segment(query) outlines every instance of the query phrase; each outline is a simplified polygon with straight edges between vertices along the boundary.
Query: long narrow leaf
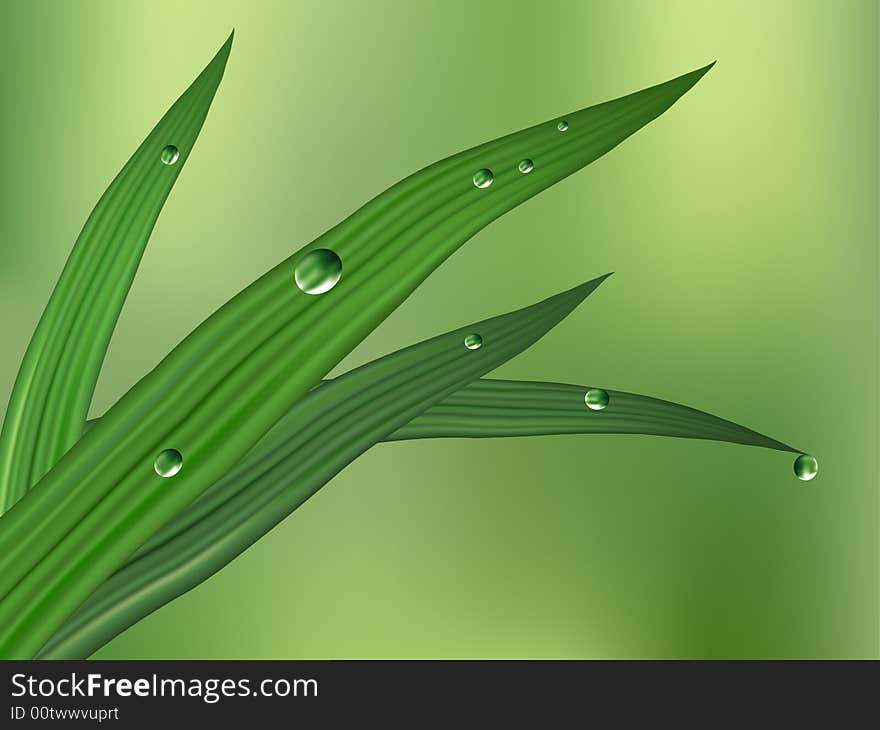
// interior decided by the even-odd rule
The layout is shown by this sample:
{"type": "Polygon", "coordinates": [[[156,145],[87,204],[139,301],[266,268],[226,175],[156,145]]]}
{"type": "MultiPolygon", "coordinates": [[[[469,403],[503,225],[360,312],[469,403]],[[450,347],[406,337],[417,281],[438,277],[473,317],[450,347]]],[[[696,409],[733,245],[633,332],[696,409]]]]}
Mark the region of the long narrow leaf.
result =
{"type": "Polygon", "coordinates": [[[461,153],[430,166],[394,186],[258,280],[206,320],[153,371],[122,398],[0,522],[0,656],[32,656],[73,611],[153,533],[229,471],[277,421],[421,283],[441,263],[487,223],[599,157],[667,109],[705,74],[707,67],[626,97],[567,115],[561,132],[558,118],[461,153]],[[152,468],[158,455],[171,449],[183,454],[183,468],[169,483],[152,468]],[[533,170],[525,175],[517,166],[525,156],[533,160],[533,170]],[[342,262],[342,279],[333,287],[333,263],[342,262]],[[493,183],[488,184],[487,168],[494,172],[493,183]]]}
{"type": "Polygon", "coordinates": [[[479,438],[566,434],[635,434],[721,441],[798,453],[797,449],[732,422],[696,409],[643,395],[603,388],[609,397],[609,406],[601,410],[591,410],[584,405],[588,387],[570,384],[482,379],[458,391],[388,436],[385,441],[454,437],[479,438]]]}
{"type": "Polygon", "coordinates": [[[572,310],[602,282],[603,277],[524,309],[453,331],[369,363],[315,389],[292,410],[231,473],[158,534],[89,599],[43,650],[43,658],[84,658],[136,621],[212,575],[271,529],[368,448],[439,401],[528,347],[572,310]],[[465,346],[466,336],[479,333],[484,344],[472,351],[465,346]]]}
{"type": "Polygon", "coordinates": [[[158,215],[194,145],[222,77],[232,42],[232,35],[209,64],[167,112],[108,187],[84,225],[31,340],[16,379],[0,435],[0,514],[10,508],[81,436],[98,375],[116,322],[158,215]]]}
{"type": "MultiPolygon", "coordinates": [[[[306,422],[306,418],[317,412],[336,425],[336,432],[349,434],[374,414],[384,392],[353,405],[348,402],[348,387],[340,388],[345,378],[326,383],[292,410],[233,472],[162,529],[76,612],[40,653],[40,658],[61,659],[85,658],[130,625],[195,586],[223,567],[278,523],[359,454],[345,448],[321,454],[323,470],[314,472],[302,460],[323,437],[324,421],[306,422]]],[[[686,406],[623,391],[607,390],[610,402],[607,408],[596,412],[585,407],[586,387],[568,384],[481,379],[447,396],[393,432],[378,422],[370,437],[386,431],[383,441],[453,437],[479,438],[558,434],[638,434],[722,441],[798,453],[797,449],[732,422],[686,406]]],[[[396,369],[398,355],[387,358],[370,375],[398,383],[407,370],[396,369]]],[[[356,371],[342,378],[361,377],[356,371]]],[[[397,409],[387,415],[398,419],[397,409]]]]}

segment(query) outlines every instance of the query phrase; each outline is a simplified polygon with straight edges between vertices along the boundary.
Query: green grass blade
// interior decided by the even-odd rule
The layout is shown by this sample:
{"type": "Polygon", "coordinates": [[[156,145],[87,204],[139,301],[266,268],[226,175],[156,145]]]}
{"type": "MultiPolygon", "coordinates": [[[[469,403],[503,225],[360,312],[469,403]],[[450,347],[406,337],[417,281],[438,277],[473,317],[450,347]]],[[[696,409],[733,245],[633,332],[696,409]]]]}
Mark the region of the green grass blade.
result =
{"type": "MultiPolygon", "coordinates": [[[[94,593],[42,650],[39,658],[74,659],[87,657],[126,628],[217,572],[295,509],[370,444],[360,440],[357,450],[332,451],[322,463],[322,471],[312,471],[300,461],[323,437],[320,429],[330,420],[346,433],[374,413],[376,396],[352,405],[340,388],[341,378],[312,393],[275,427],[238,468],[157,533],[137,553],[130,562],[94,593]],[[304,419],[309,412],[320,413],[324,421],[304,419]]],[[[689,407],[641,395],[606,389],[611,401],[604,411],[592,411],[584,405],[585,386],[483,379],[470,384],[439,401],[393,432],[378,424],[369,437],[375,441],[382,431],[388,433],[381,441],[453,437],[477,438],[561,434],[636,434],[722,441],[798,453],[794,448],[745,427],[689,407]]],[[[397,383],[403,371],[391,371],[397,355],[388,358],[370,374],[397,383]]],[[[355,371],[348,378],[361,376],[355,371]]]]}
{"type": "Polygon", "coordinates": [[[209,64],[167,112],[114,179],[86,221],[34,333],[15,382],[0,435],[0,515],[13,505],[81,436],[98,375],[117,320],[157,217],[194,145],[223,74],[232,41],[232,35],[209,64]],[[178,148],[179,157],[174,165],[162,164],[161,151],[171,143],[178,148]]]}
{"type": "Polygon", "coordinates": [[[686,406],[642,395],[607,389],[611,401],[605,410],[593,411],[584,405],[585,386],[554,383],[482,379],[458,391],[388,436],[385,441],[450,437],[481,438],[565,434],[635,434],[713,440],[799,453],[799,450],[730,421],[686,406]]]}
{"type": "Polygon", "coordinates": [[[557,118],[437,162],[394,186],[258,280],[212,315],[116,404],[0,522],[0,656],[28,656],[39,649],[64,620],[153,533],[227,473],[282,416],[416,288],[439,265],[486,224],[599,157],[666,110],[701,78],[707,67],[642,91],[567,115],[568,131],[557,131],[557,118]],[[293,284],[295,268],[316,248],[333,250],[342,260],[342,279],[333,289],[313,297],[293,284]],[[185,464],[170,484],[153,471],[154,458],[168,448],[183,453],[185,464]],[[488,188],[476,188],[471,178],[481,168],[492,168],[496,179],[488,188]],[[523,175],[516,167],[523,157],[534,159],[534,171],[523,175]]]}
{"type": "Polygon", "coordinates": [[[464,327],[381,358],[324,384],[305,397],[230,474],[158,534],[128,564],[101,587],[41,652],[45,658],[85,657],[136,621],[212,575],[276,525],[365,450],[435,403],[527,348],[571,311],[604,280],[604,276],[522,310],[464,327]],[[473,332],[482,335],[483,345],[474,351],[466,348],[463,340],[473,332]]]}

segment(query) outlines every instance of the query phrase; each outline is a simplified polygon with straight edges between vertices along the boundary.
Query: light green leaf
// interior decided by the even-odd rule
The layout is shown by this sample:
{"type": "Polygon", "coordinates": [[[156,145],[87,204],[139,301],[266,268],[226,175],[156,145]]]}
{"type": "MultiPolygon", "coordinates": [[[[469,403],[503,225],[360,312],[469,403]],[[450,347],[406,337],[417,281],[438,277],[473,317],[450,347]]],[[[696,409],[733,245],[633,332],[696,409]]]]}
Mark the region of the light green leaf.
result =
{"type": "Polygon", "coordinates": [[[80,438],[103,360],[114,328],[158,215],[193,147],[223,74],[233,39],[231,35],[215,57],[163,117],[111,183],[85,223],[30,342],[16,379],[0,434],[0,514],[10,508],[80,438]]]}

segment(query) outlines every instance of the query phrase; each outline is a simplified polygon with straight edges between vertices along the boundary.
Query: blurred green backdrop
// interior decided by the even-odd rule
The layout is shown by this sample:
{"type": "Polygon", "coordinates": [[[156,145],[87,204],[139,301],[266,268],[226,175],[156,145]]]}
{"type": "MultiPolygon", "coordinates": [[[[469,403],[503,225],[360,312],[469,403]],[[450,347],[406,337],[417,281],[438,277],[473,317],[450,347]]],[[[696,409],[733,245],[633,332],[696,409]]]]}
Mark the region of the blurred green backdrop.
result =
{"type": "Polygon", "coordinates": [[[709,75],[667,114],[600,161],[492,224],[449,261],[344,363],[346,367],[464,323],[528,304],[607,270],[618,273],[598,294],[536,346],[498,371],[499,376],[597,384],[655,395],[718,413],[817,454],[821,475],[807,484],[793,478],[790,455],[723,444],[618,436],[406,443],[376,447],[221,574],[125,633],[99,654],[101,658],[618,657],[873,657],[878,655],[878,9],[875,1],[631,2],[414,2],[16,2],[1,0],[0,85],[3,89],[0,296],[3,318],[0,403],[5,402],[27,342],[80,227],[105,187],[152,126],[236,27],[229,67],[199,142],[158,223],[111,347],[93,408],[100,414],[210,312],[258,275],[409,172],[455,151],[572,109],[634,91],[718,59],[709,75]]]}

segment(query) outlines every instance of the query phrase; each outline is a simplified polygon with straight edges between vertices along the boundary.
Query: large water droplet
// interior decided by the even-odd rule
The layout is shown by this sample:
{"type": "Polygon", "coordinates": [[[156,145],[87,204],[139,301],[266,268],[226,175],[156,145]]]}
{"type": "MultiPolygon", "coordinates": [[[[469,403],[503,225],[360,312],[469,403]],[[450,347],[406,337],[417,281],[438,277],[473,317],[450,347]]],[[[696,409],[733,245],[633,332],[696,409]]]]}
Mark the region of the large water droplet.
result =
{"type": "Polygon", "coordinates": [[[494,173],[489,169],[484,168],[477,171],[473,176],[473,183],[476,187],[481,189],[489,187],[494,180],[494,173]]]}
{"type": "Polygon", "coordinates": [[[557,125],[557,129],[561,132],[563,132],[567,131],[569,127],[569,123],[565,120],[560,120],[557,125]]]}
{"type": "Polygon", "coordinates": [[[173,145],[167,145],[162,151],[160,155],[161,162],[168,166],[173,165],[179,160],[179,151],[177,147],[173,145]]]}
{"type": "Polygon", "coordinates": [[[181,470],[183,463],[183,457],[181,453],[175,449],[166,449],[157,456],[154,463],[154,469],[159,476],[166,478],[174,476],[181,470]]]}
{"type": "Polygon", "coordinates": [[[519,171],[524,174],[530,173],[534,169],[533,161],[527,158],[521,161],[518,166],[519,171]]]}
{"type": "Polygon", "coordinates": [[[608,405],[610,401],[609,395],[605,390],[597,388],[592,388],[587,390],[584,400],[588,408],[596,411],[605,409],[608,405]]]}
{"type": "Polygon", "coordinates": [[[793,466],[794,472],[798,479],[805,481],[811,480],[817,475],[819,467],[817,459],[813,456],[808,454],[801,454],[794,462],[793,466]]]}
{"type": "Polygon", "coordinates": [[[470,350],[475,350],[480,348],[482,344],[483,340],[480,334],[473,333],[475,334],[470,334],[465,337],[464,342],[465,346],[470,350]]]}
{"type": "Polygon", "coordinates": [[[342,268],[342,262],[340,258],[333,250],[318,248],[307,253],[298,263],[295,270],[295,281],[299,289],[308,294],[313,295],[325,293],[334,287],[341,278],[342,268]]]}

